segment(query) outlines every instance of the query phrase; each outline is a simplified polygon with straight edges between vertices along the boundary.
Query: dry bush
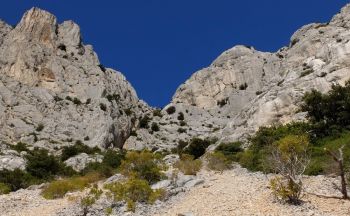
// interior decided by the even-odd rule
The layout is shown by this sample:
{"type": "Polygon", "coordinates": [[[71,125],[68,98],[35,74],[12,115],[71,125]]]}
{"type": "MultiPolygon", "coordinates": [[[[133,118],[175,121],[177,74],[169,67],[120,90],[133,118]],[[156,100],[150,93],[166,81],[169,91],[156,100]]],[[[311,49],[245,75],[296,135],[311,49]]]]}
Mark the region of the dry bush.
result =
{"type": "Polygon", "coordinates": [[[175,163],[174,166],[176,168],[186,175],[196,175],[198,171],[202,168],[202,162],[198,159],[194,160],[194,157],[190,155],[184,154],[182,154],[180,160],[175,163]]]}

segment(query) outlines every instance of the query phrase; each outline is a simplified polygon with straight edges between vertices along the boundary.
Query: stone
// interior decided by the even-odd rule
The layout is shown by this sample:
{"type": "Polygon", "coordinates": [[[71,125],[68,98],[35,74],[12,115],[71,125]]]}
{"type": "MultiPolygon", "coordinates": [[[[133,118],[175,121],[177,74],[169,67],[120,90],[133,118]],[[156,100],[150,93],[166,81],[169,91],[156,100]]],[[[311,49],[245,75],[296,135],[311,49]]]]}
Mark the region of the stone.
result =
{"type": "Polygon", "coordinates": [[[70,158],[63,162],[68,166],[71,167],[76,171],[78,172],[83,170],[89,163],[101,163],[103,160],[103,156],[98,154],[90,155],[89,155],[85,153],[82,153],[80,154],[70,158]]]}

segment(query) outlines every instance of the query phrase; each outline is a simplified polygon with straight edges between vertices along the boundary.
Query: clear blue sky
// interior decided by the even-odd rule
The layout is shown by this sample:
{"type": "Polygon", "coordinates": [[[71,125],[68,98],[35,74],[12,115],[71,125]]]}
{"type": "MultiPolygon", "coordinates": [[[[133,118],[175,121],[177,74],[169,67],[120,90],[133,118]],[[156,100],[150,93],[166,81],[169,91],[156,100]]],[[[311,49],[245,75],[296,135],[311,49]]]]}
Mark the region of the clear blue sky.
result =
{"type": "Polygon", "coordinates": [[[161,107],[169,102],[177,87],[187,79],[196,71],[209,65],[221,52],[238,44],[250,45],[261,51],[274,51],[287,44],[292,33],[303,25],[312,22],[326,22],[344,6],[348,1],[340,0],[188,0],[28,0],[1,0],[0,18],[12,25],[17,23],[24,12],[34,6],[45,9],[55,14],[60,22],[69,19],[73,20],[81,26],[84,42],[93,45],[100,58],[101,64],[121,71],[133,85],[139,96],[151,105],[161,107]]]}

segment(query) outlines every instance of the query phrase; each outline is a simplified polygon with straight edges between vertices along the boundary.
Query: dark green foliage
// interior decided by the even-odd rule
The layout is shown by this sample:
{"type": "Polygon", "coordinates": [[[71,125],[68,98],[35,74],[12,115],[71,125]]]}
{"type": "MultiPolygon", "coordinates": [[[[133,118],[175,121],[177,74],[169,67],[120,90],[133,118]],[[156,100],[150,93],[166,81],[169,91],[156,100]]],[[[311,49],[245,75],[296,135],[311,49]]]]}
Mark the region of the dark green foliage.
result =
{"type": "Polygon", "coordinates": [[[131,116],[133,114],[133,110],[132,112],[131,108],[126,108],[128,109],[124,109],[124,111],[127,116],[131,116]]]}
{"type": "Polygon", "coordinates": [[[272,145],[275,142],[288,135],[300,135],[307,134],[310,129],[310,125],[308,123],[298,122],[288,124],[284,125],[274,125],[270,127],[262,127],[258,130],[254,136],[250,138],[250,145],[248,149],[244,152],[236,154],[237,158],[243,167],[253,171],[261,171],[270,172],[271,170],[265,162],[271,151],[272,145]]]}
{"type": "Polygon", "coordinates": [[[84,141],[89,141],[90,140],[89,136],[85,136],[87,137],[84,137],[84,141]]]}
{"type": "Polygon", "coordinates": [[[206,139],[194,138],[188,143],[190,144],[183,149],[183,153],[190,155],[191,155],[196,159],[200,157],[205,153],[206,149],[209,145],[213,144],[210,140],[206,139]]]}
{"type": "Polygon", "coordinates": [[[87,105],[91,103],[91,98],[89,98],[87,99],[85,104],[87,105]]]}
{"type": "Polygon", "coordinates": [[[160,109],[157,109],[153,111],[153,116],[157,116],[161,118],[162,118],[163,115],[162,114],[160,109]]]}
{"type": "Polygon", "coordinates": [[[310,92],[305,94],[301,108],[301,110],[307,112],[309,121],[313,124],[313,132],[316,136],[333,135],[339,133],[344,129],[350,129],[350,84],[348,81],[345,86],[336,85],[332,86],[332,88],[327,94],[323,94],[317,91],[313,90],[310,92]]]}
{"type": "Polygon", "coordinates": [[[228,98],[224,98],[224,99],[217,101],[217,105],[221,107],[225,106],[228,102],[228,98]]]}
{"type": "Polygon", "coordinates": [[[79,99],[75,97],[73,100],[73,103],[76,105],[81,105],[82,103],[79,99]]]}
{"type": "Polygon", "coordinates": [[[133,129],[130,133],[130,136],[135,136],[136,137],[137,136],[137,132],[134,130],[133,129]]]}
{"type": "Polygon", "coordinates": [[[142,152],[127,152],[125,158],[122,162],[120,169],[121,173],[126,176],[130,177],[134,177],[148,181],[151,184],[156,182],[162,179],[164,175],[161,171],[164,169],[160,155],[151,153],[152,152],[144,151],[142,152]]]}
{"type": "Polygon", "coordinates": [[[107,109],[106,105],[104,103],[100,103],[100,109],[104,111],[108,110],[107,109]]]}
{"type": "Polygon", "coordinates": [[[54,97],[55,102],[58,102],[63,100],[63,99],[56,95],[54,97]]]}
{"type": "Polygon", "coordinates": [[[180,126],[182,126],[182,127],[187,125],[185,121],[180,121],[180,126]]]}
{"type": "Polygon", "coordinates": [[[139,127],[142,128],[147,128],[145,129],[149,128],[149,125],[148,124],[151,119],[150,119],[148,115],[143,116],[140,120],[139,127]]]}
{"type": "Polygon", "coordinates": [[[103,163],[113,168],[117,168],[121,165],[121,161],[125,158],[125,152],[121,151],[119,151],[107,150],[104,154],[104,156],[103,163]]]}
{"type": "Polygon", "coordinates": [[[157,123],[155,122],[153,122],[151,126],[151,130],[155,132],[159,131],[160,129],[157,123]]]}
{"type": "Polygon", "coordinates": [[[92,148],[83,144],[80,140],[77,140],[74,146],[67,146],[63,147],[61,157],[61,161],[64,161],[71,157],[72,157],[81,153],[92,154],[101,152],[101,150],[97,147],[92,148]]]}
{"type": "Polygon", "coordinates": [[[106,96],[107,100],[111,102],[114,100],[116,102],[118,102],[120,100],[120,96],[121,95],[117,94],[113,93],[115,94],[110,94],[106,96]]]}
{"type": "Polygon", "coordinates": [[[27,144],[22,142],[17,143],[16,145],[12,145],[10,146],[12,150],[14,150],[18,152],[19,153],[23,151],[29,151],[27,147],[27,144]]]}
{"type": "Polygon", "coordinates": [[[178,128],[177,132],[180,133],[186,133],[188,131],[184,128],[178,128]]]}
{"type": "Polygon", "coordinates": [[[245,84],[241,84],[239,87],[240,90],[244,90],[247,89],[248,86],[247,83],[243,83],[245,84]]]}
{"type": "Polygon", "coordinates": [[[179,111],[177,119],[180,121],[183,121],[184,119],[184,115],[181,111],[180,113],[179,111]]]}
{"type": "Polygon", "coordinates": [[[167,108],[166,111],[169,115],[170,115],[176,112],[176,108],[173,106],[171,106],[167,108]]]}
{"type": "Polygon", "coordinates": [[[227,158],[231,160],[236,161],[238,160],[238,158],[237,154],[243,152],[243,150],[241,146],[243,144],[240,142],[235,142],[231,143],[222,143],[216,147],[215,151],[224,154],[227,158]]]}
{"type": "Polygon", "coordinates": [[[3,183],[9,187],[11,191],[15,191],[22,188],[25,188],[33,184],[38,182],[38,180],[36,179],[28,173],[19,169],[16,169],[12,171],[6,170],[1,170],[0,173],[0,182],[3,183]]]}
{"type": "Polygon", "coordinates": [[[26,154],[27,164],[26,171],[33,176],[40,179],[50,179],[59,172],[60,168],[60,166],[59,162],[53,155],[49,155],[47,150],[43,149],[35,149],[32,151],[27,155],[26,154]]]}
{"type": "Polygon", "coordinates": [[[42,123],[38,124],[38,126],[36,127],[36,131],[39,132],[43,130],[44,129],[44,125],[42,123]]]}
{"type": "Polygon", "coordinates": [[[70,96],[66,96],[66,98],[65,99],[70,101],[74,101],[73,100],[70,96]]]}

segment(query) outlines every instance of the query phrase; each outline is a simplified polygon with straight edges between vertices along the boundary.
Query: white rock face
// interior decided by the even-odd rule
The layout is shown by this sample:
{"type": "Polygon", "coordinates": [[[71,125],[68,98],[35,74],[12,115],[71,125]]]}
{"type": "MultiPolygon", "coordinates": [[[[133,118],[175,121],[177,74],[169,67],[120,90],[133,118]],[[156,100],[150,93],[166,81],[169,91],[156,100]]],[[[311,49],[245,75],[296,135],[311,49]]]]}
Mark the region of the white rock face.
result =
{"type": "Polygon", "coordinates": [[[204,113],[214,113],[215,117],[210,120],[221,119],[221,121],[216,121],[220,129],[215,135],[221,139],[229,141],[238,140],[244,140],[261,126],[270,125],[276,123],[285,123],[296,120],[301,120],[305,117],[303,113],[298,113],[298,107],[305,92],[315,89],[325,93],[330,89],[332,84],[344,84],[350,77],[350,62],[349,58],[350,52],[350,5],[346,5],[328,24],[310,24],[303,27],[292,36],[290,46],[282,48],[275,53],[260,52],[251,47],[241,46],[236,46],[220,55],[210,66],[193,74],[190,79],[178,88],[171,103],[176,106],[184,106],[202,108],[204,113]]]}
{"type": "Polygon", "coordinates": [[[137,124],[137,120],[143,111],[149,109],[147,105],[138,99],[135,91],[122,74],[111,69],[105,68],[101,65],[96,54],[91,46],[82,44],[79,26],[72,21],[68,21],[58,24],[55,17],[51,14],[38,8],[34,8],[25,13],[19,24],[14,29],[0,20],[0,143],[10,145],[21,141],[31,145],[52,150],[57,150],[66,145],[70,145],[77,140],[83,141],[86,145],[104,148],[111,147],[122,147],[130,132],[137,124]]]}
{"type": "Polygon", "coordinates": [[[66,165],[71,167],[76,171],[81,171],[90,163],[96,163],[94,162],[101,163],[103,160],[103,156],[98,154],[93,155],[89,155],[85,153],[82,153],[80,154],[70,158],[63,162],[66,164],[66,165]]]}

